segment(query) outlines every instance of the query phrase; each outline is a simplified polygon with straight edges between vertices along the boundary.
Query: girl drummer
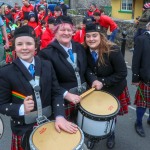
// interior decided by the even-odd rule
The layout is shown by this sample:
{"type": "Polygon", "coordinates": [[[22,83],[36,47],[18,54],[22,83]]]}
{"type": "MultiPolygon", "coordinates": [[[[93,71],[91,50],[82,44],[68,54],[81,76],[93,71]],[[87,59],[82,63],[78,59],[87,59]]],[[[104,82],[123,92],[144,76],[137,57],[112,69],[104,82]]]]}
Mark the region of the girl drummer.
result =
{"type": "MultiPolygon", "coordinates": [[[[121,107],[120,110],[119,114],[122,115],[128,113],[128,105],[130,100],[128,91],[126,78],[127,74],[127,70],[125,62],[120,50],[116,45],[107,40],[105,36],[101,33],[100,32],[100,26],[96,24],[88,24],[86,27],[85,46],[87,54],[88,64],[88,65],[91,69],[97,78],[102,84],[103,85],[101,90],[107,91],[108,92],[117,97],[120,102],[121,107]]],[[[115,138],[114,131],[109,138],[107,140],[107,147],[110,149],[114,147],[115,143],[115,138]]],[[[92,146],[94,144],[89,141],[89,143],[88,147],[92,146]]]]}
{"type": "MultiPolygon", "coordinates": [[[[55,73],[52,66],[50,62],[44,60],[40,60],[38,57],[34,57],[35,52],[37,48],[36,43],[35,33],[33,28],[28,26],[24,26],[17,29],[14,34],[14,38],[15,50],[18,57],[12,64],[6,66],[0,69],[0,113],[4,114],[11,117],[12,141],[11,150],[17,150],[30,149],[26,144],[21,147],[21,140],[23,135],[28,131],[33,128],[36,123],[36,119],[33,118],[33,112],[37,112],[36,100],[33,88],[28,81],[34,80],[34,77],[39,76],[39,86],[41,101],[43,109],[48,108],[52,108],[53,112],[52,111],[50,115],[50,109],[48,109],[49,116],[46,117],[51,117],[54,111],[54,116],[56,120],[55,125],[56,129],[59,133],[61,129],[67,132],[72,133],[76,133],[77,129],[76,125],[72,123],[67,121],[64,117],[64,104],[63,97],[60,93],[60,89],[56,77],[55,73]],[[47,74],[47,70],[49,70],[49,74],[47,74]]],[[[29,139],[27,137],[27,141],[24,143],[28,143],[29,139]]]]}

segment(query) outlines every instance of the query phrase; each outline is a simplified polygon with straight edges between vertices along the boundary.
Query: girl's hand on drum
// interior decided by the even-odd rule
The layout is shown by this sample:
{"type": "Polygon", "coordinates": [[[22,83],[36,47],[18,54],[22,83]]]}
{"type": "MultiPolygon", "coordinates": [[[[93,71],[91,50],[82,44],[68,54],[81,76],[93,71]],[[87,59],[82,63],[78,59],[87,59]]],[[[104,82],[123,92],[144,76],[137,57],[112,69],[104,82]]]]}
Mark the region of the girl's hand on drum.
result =
{"type": "Polygon", "coordinates": [[[98,90],[102,89],[103,85],[102,82],[101,82],[97,80],[95,80],[92,84],[92,88],[96,88],[94,89],[98,90]]]}
{"type": "Polygon", "coordinates": [[[64,98],[70,102],[71,102],[75,104],[79,103],[81,101],[81,97],[75,94],[70,93],[68,92],[64,98]]]}
{"type": "Polygon", "coordinates": [[[61,129],[67,132],[72,134],[77,132],[78,128],[77,129],[77,125],[75,125],[75,124],[68,121],[62,116],[58,116],[57,118],[56,116],[55,127],[56,129],[60,134],[61,130],[61,129]]]}
{"type": "Polygon", "coordinates": [[[27,96],[24,100],[24,108],[25,114],[29,114],[34,108],[34,103],[32,95],[31,96],[27,96]]]}

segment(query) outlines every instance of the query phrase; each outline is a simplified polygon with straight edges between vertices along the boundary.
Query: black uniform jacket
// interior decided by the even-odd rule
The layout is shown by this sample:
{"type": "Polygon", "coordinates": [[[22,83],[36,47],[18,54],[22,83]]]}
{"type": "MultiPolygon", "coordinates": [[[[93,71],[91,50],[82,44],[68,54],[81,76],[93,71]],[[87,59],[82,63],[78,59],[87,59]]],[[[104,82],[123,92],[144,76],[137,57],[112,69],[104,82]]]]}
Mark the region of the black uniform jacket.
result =
{"type": "Polygon", "coordinates": [[[103,83],[103,87],[102,90],[106,91],[116,96],[118,96],[122,93],[124,89],[127,85],[126,81],[127,71],[126,65],[123,57],[121,51],[117,48],[119,47],[113,47],[114,50],[110,52],[109,57],[108,54],[104,54],[105,65],[104,63],[104,65],[97,61],[98,62],[94,63],[91,53],[89,49],[87,49],[87,53],[88,65],[96,76],[97,76],[98,80],[102,82],[103,83]]]}
{"type": "MultiPolygon", "coordinates": [[[[77,86],[77,80],[75,74],[75,72],[72,66],[67,60],[68,56],[69,57],[67,53],[63,48],[58,42],[56,39],[55,41],[51,43],[48,47],[44,49],[39,52],[39,56],[43,58],[52,62],[53,66],[57,76],[58,80],[59,83],[62,88],[62,93],[66,92],[65,91],[77,86]]],[[[77,53],[77,63],[79,70],[80,77],[81,79],[81,83],[84,83],[85,81],[85,77],[91,82],[92,82],[96,79],[93,77],[90,78],[91,75],[90,72],[87,68],[87,60],[85,51],[82,45],[73,41],[71,41],[72,43],[72,48],[73,52],[77,53]]]]}
{"type": "MultiPolygon", "coordinates": [[[[35,97],[34,95],[34,91],[27,78],[32,79],[32,77],[28,71],[19,59],[16,59],[13,63],[4,67],[0,69],[0,113],[5,114],[3,115],[11,116],[11,125],[13,133],[18,134],[16,135],[21,135],[26,132],[26,130],[33,126],[33,124],[26,125],[24,122],[24,116],[19,116],[19,111],[20,107],[23,103],[23,100],[17,97],[12,95],[12,91],[14,91],[25,96],[29,96],[32,95],[35,103],[35,106],[34,111],[37,110],[35,97]]],[[[50,105],[53,107],[53,111],[55,116],[59,115],[63,115],[64,117],[64,105],[63,96],[60,92],[59,84],[58,84],[54,70],[50,62],[43,60],[41,62],[40,58],[36,57],[35,58],[35,75],[40,75],[40,88],[41,86],[40,94],[43,108],[50,105]]]]}
{"type": "Polygon", "coordinates": [[[142,81],[146,83],[150,83],[150,34],[147,32],[144,33],[146,34],[141,35],[138,37],[137,38],[135,42],[135,46],[133,54],[132,67],[133,76],[132,77],[132,82],[137,82],[142,81]]]}

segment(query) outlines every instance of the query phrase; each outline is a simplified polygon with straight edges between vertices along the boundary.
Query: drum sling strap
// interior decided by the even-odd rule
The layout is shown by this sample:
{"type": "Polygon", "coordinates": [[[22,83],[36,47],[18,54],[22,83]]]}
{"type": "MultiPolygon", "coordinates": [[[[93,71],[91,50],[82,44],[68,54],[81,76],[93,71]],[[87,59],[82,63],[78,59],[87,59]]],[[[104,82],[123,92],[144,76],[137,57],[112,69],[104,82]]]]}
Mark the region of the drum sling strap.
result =
{"type": "MultiPolygon", "coordinates": [[[[67,60],[72,66],[75,72],[76,80],[77,78],[77,86],[78,84],[77,91],[79,95],[80,94],[84,92],[85,90],[86,92],[86,85],[87,87],[86,83],[81,84],[81,77],[80,79],[79,69],[77,65],[77,54],[75,53],[73,53],[74,57],[74,64],[72,61],[69,56],[67,59],[67,60]]],[[[74,91],[76,90],[73,88],[69,90],[71,91],[69,92],[74,91]]],[[[73,94],[77,94],[77,93],[73,93],[73,94]]]]}
{"type": "MultiPolygon", "coordinates": [[[[37,108],[38,117],[36,119],[38,125],[42,124],[43,122],[48,121],[47,117],[45,115],[44,117],[42,110],[43,112],[42,106],[40,94],[40,88],[39,84],[40,78],[39,76],[35,76],[35,80],[33,80],[33,79],[29,81],[34,90],[35,98],[36,98],[37,108]]],[[[30,116],[27,120],[27,117],[25,118],[27,123],[28,120],[28,122],[32,121],[30,120],[35,118],[34,117],[36,117],[35,115],[33,118],[30,118],[30,116]]],[[[49,113],[49,117],[51,114],[51,110],[49,113]]]]}
{"type": "Polygon", "coordinates": [[[40,58],[36,58],[35,61],[35,62],[37,66],[35,66],[35,81],[33,78],[25,67],[21,62],[18,58],[18,60],[14,62],[22,73],[23,73],[26,79],[28,80],[34,91],[36,101],[37,105],[37,111],[33,111],[28,114],[26,114],[24,115],[24,119],[26,124],[36,123],[37,122],[39,124],[44,121],[45,121],[46,117],[47,117],[51,116],[52,112],[52,110],[51,106],[48,106],[42,109],[42,106],[40,94],[40,88],[39,83],[40,79],[41,65],[40,60],[37,60],[40,58]]]}

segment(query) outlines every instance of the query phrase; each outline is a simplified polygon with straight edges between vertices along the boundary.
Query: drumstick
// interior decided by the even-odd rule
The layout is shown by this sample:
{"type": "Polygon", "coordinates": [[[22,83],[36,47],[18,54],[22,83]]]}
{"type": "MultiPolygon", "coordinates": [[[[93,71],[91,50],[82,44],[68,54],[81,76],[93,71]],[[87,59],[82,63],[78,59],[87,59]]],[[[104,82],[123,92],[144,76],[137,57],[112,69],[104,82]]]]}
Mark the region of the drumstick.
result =
{"type": "Polygon", "coordinates": [[[82,94],[81,93],[80,97],[83,98],[95,90],[95,88],[92,88],[82,94]]]}

